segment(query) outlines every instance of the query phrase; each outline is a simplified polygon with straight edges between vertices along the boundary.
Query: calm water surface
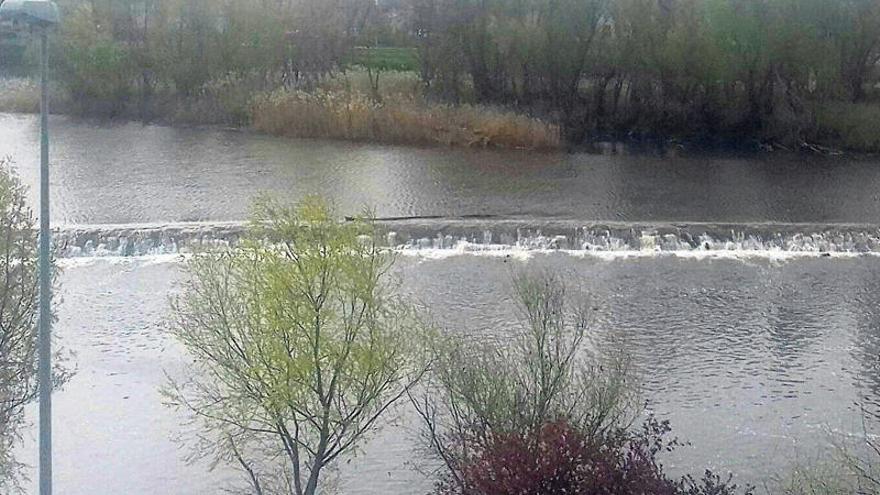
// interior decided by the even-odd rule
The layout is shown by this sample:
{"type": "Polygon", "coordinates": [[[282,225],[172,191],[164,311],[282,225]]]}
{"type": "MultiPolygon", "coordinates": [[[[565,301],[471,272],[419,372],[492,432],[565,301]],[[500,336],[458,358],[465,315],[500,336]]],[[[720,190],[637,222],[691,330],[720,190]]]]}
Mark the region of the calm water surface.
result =
{"type": "MultiPolygon", "coordinates": [[[[498,337],[512,324],[508,282],[511,268],[550,267],[563,273],[572,285],[590,295],[595,312],[594,336],[599,344],[621,341],[635,360],[651,411],[671,421],[676,433],[693,443],[665,460],[675,472],[699,472],[706,467],[735,472],[739,481],[760,483],[781,472],[794,460],[815,455],[831,434],[858,431],[861,407],[870,418],[880,413],[880,263],[878,243],[844,233],[799,236],[790,224],[786,236],[801,254],[777,256],[775,243],[755,243],[731,234],[732,241],[711,241],[712,254],[699,252],[704,241],[683,245],[660,234],[633,233],[635,256],[609,256],[583,249],[567,254],[519,245],[510,259],[491,251],[454,250],[443,237],[401,257],[398,267],[405,293],[429,308],[435,320],[451,330],[498,337]],[[817,253],[830,250],[844,255],[824,259],[817,253]]],[[[67,226],[88,224],[115,233],[107,224],[238,221],[245,219],[252,196],[266,190],[291,200],[316,192],[331,197],[345,214],[371,204],[380,216],[426,216],[501,215],[528,219],[532,226],[558,219],[628,223],[663,222],[713,222],[744,225],[809,222],[817,232],[833,231],[841,223],[868,224],[866,235],[876,237],[880,215],[880,161],[868,159],[829,159],[792,156],[670,158],[645,156],[550,155],[415,149],[319,141],[292,141],[244,133],[125,124],[108,126],[53,117],[53,221],[67,226]]],[[[56,480],[59,494],[215,494],[241,479],[233,470],[185,463],[186,452],[174,440],[187,430],[184,418],[163,405],[159,390],[168,375],[182,374],[188,358],[164,333],[169,299],[180,276],[180,262],[166,256],[94,258],[98,245],[84,241],[81,258],[64,260],[57,331],[79,372],[55,400],[56,480]]],[[[342,493],[425,493],[431,483],[407,464],[414,459],[413,425],[404,409],[399,424],[387,426],[366,448],[364,455],[341,468],[342,493]]],[[[0,115],[0,154],[12,155],[25,182],[37,186],[38,122],[33,116],[0,115]]],[[[24,462],[36,462],[33,428],[20,452],[24,462]]]]}
{"type": "MultiPolygon", "coordinates": [[[[319,141],[282,139],[239,132],[173,128],[135,124],[97,125],[61,117],[52,117],[53,221],[63,224],[104,224],[245,219],[253,196],[268,191],[291,199],[315,192],[333,199],[345,213],[355,213],[368,204],[381,216],[486,214],[571,218],[608,221],[813,222],[877,223],[880,216],[880,160],[829,159],[794,156],[675,158],[639,156],[551,155],[406,148],[319,141]]],[[[25,180],[36,190],[39,153],[37,117],[0,114],[0,154],[13,156],[25,180]]]]}

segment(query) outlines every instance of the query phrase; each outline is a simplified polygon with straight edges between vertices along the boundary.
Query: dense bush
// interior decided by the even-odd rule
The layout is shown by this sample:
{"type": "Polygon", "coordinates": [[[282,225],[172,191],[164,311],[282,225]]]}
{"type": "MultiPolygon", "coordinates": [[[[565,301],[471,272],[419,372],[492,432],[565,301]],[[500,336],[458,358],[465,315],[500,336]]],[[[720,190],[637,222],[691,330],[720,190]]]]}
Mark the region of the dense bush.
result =
{"type": "Polygon", "coordinates": [[[426,84],[446,94],[461,95],[461,88],[471,85],[477,101],[501,102],[555,115],[564,126],[570,139],[580,139],[591,133],[630,133],[692,136],[728,134],[797,143],[818,137],[814,121],[817,104],[866,100],[878,79],[877,64],[880,59],[880,2],[873,0],[547,0],[505,1],[414,0],[414,22],[418,31],[426,84]]]}
{"type": "Polygon", "coordinates": [[[852,150],[871,151],[880,151],[880,103],[840,103],[842,104],[826,105],[819,108],[816,115],[817,132],[824,135],[824,141],[833,142],[852,150]]]}
{"type": "Polygon", "coordinates": [[[423,421],[425,445],[429,454],[443,465],[443,486],[457,485],[464,490],[464,480],[475,474],[472,465],[480,456],[501,450],[524,440],[536,440],[543,432],[549,434],[571,428],[591,441],[630,424],[637,410],[637,391],[629,381],[626,360],[616,356],[596,354],[588,348],[589,311],[584,301],[573,298],[558,275],[546,273],[538,275],[520,275],[515,277],[513,287],[520,317],[518,327],[504,329],[505,338],[502,342],[478,341],[455,334],[438,336],[431,343],[433,354],[431,371],[426,378],[423,394],[410,397],[423,421]],[[547,429],[547,425],[557,423],[565,426],[560,430],[547,429]]]}

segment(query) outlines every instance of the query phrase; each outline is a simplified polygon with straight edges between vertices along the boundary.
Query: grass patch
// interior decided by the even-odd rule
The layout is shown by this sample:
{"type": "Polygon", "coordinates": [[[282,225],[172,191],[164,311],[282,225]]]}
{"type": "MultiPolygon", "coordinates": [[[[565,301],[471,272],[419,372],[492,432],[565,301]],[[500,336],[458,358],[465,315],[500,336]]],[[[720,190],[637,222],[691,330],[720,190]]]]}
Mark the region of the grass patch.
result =
{"type": "Polygon", "coordinates": [[[413,48],[383,47],[369,48],[361,47],[355,49],[354,53],[349,62],[351,65],[355,65],[375,70],[390,71],[410,71],[417,72],[420,68],[420,62],[417,49],[413,48]]]}
{"type": "Polygon", "coordinates": [[[379,103],[361,92],[319,89],[313,92],[280,90],[257,98],[253,106],[252,123],[257,130],[277,135],[302,138],[327,138],[400,144],[543,150],[559,149],[561,142],[559,127],[521,114],[489,107],[473,106],[454,106],[428,103],[416,98],[402,96],[379,103]]]}
{"type": "MultiPolygon", "coordinates": [[[[424,86],[418,74],[411,71],[383,71],[379,77],[378,93],[382,100],[405,99],[421,99],[424,86]]],[[[326,91],[333,92],[341,91],[367,94],[372,94],[372,87],[367,71],[360,68],[355,68],[335,77],[326,78],[319,83],[318,87],[326,91]]]]}

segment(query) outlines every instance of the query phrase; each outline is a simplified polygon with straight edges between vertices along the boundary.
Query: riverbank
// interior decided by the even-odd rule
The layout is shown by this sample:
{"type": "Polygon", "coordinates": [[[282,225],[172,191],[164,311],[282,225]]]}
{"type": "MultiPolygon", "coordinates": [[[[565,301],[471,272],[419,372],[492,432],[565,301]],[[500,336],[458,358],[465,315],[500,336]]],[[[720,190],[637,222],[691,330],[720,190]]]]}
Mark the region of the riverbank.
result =
{"type": "MultiPolygon", "coordinates": [[[[218,81],[206,86],[197,95],[184,98],[168,93],[155,94],[147,101],[125,101],[114,103],[103,101],[74,101],[62,88],[52,88],[52,113],[81,115],[111,119],[140,120],[171,125],[218,125],[226,127],[250,128],[267,134],[297,138],[320,138],[385,144],[550,151],[563,149],[560,126],[550,122],[498,107],[475,105],[450,105],[430,101],[420,96],[417,80],[404,73],[396,74],[392,82],[374,91],[364,89],[363,74],[356,73],[321,84],[311,91],[279,89],[253,92],[244,82],[233,80],[218,81]]],[[[36,82],[28,79],[0,80],[0,112],[35,113],[39,111],[39,88],[36,82]]]]}
{"type": "MultiPolygon", "coordinates": [[[[166,90],[154,93],[147,99],[133,97],[114,102],[93,100],[75,102],[64,89],[56,85],[51,88],[52,113],[87,116],[111,120],[133,120],[177,126],[219,126],[231,128],[250,128],[267,134],[297,138],[319,138],[383,144],[526,150],[534,151],[575,150],[603,153],[617,152],[621,142],[628,149],[676,153],[682,150],[804,151],[817,154],[880,153],[880,102],[851,103],[843,102],[826,103],[811,108],[812,122],[787,139],[778,128],[772,131],[676,133],[662,129],[640,130],[590,131],[577,143],[565,138],[563,128],[551,118],[538,118],[519,111],[495,106],[440,103],[424,97],[418,76],[410,72],[385,73],[381,85],[363,71],[351,71],[343,75],[323,81],[311,90],[254,89],[255,84],[230,77],[207,84],[195,95],[184,98],[166,90]]],[[[0,79],[0,112],[35,113],[39,111],[39,86],[32,79],[0,79]]]]}

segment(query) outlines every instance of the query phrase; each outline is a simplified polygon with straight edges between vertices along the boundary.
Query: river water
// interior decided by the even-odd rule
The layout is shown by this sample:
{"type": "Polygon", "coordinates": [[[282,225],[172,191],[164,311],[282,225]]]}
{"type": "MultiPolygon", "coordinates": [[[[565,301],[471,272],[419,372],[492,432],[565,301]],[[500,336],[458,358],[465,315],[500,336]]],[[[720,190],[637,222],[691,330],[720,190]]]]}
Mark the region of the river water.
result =
{"type": "MultiPolygon", "coordinates": [[[[380,216],[444,215],[451,216],[482,214],[631,222],[685,222],[876,223],[880,215],[880,177],[877,160],[831,159],[776,156],[751,157],[723,156],[680,158],[641,156],[552,155],[406,148],[307,140],[287,140],[245,133],[179,129],[135,124],[103,125],[83,123],[60,117],[52,119],[53,219],[58,224],[109,224],[240,220],[246,216],[252,196],[266,191],[294,199],[313,192],[334,200],[343,212],[356,212],[368,204],[380,216]]],[[[27,183],[37,186],[39,124],[33,116],[0,115],[0,153],[15,158],[27,183]]]]}
{"type": "MultiPolygon", "coordinates": [[[[290,141],[231,131],[179,129],[131,124],[109,126],[58,118],[53,120],[53,222],[57,222],[62,271],[57,333],[78,368],[75,378],[55,397],[56,485],[60,494],[219,493],[241,478],[224,465],[212,471],[203,463],[188,464],[176,438],[189,431],[184,418],[163,405],[158,390],[169,376],[182,374],[187,358],[164,333],[168,302],[181,276],[180,254],[196,244],[226,245],[236,242],[252,196],[266,190],[292,200],[313,192],[331,197],[345,215],[369,204],[383,217],[423,217],[388,220],[389,242],[400,254],[396,268],[404,293],[426,307],[435,321],[450,330],[497,336],[513,324],[509,284],[510,270],[533,267],[552,268],[590,296],[595,318],[593,334],[599,342],[621,342],[633,357],[649,407],[692,444],[665,459],[673,472],[699,472],[708,467],[735,473],[738,480],[760,484],[783,472],[793,462],[814,457],[833,436],[860,431],[862,417],[880,414],[880,162],[863,159],[733,156],[695,157],[556,155],[430,150],[312,141],[290,141]]],[[[414,426],[403,409],[400,420],[385,427],[358,458],[340,469],[342,493],[425,493],[431,481],[413,470],[414,426]]],[[[0,154],[12,155],[25,182],[36,186],[37,119],[27,116],[0,115],[0,154]]],[[[33,427],[20,450],[22,461],[36,461],[33,427]]]]}

